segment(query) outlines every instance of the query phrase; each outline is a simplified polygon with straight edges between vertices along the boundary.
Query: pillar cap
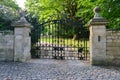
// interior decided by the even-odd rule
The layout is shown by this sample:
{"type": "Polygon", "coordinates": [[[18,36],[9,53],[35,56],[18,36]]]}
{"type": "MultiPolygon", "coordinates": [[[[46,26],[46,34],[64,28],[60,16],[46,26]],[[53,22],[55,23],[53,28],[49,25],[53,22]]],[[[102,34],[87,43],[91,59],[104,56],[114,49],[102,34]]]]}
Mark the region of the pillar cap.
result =
{"type": "Polygon", "coordinates": [[[20,20],[17,21],[11,24],[13,25],[10,26],[17,27],[27,27],[32,28],[32,25],[23,17],[21,17],[20,20]]]}
{"type": "Polygon", "coordinates": [[[95,14],[93,18],[90,20],[89,25],[106,25],[108,22],[108,20],[104,18],[99,15],[100,11],[100,7],[98,6],[96,6],[93,11],[94,11],[95,14]]]}

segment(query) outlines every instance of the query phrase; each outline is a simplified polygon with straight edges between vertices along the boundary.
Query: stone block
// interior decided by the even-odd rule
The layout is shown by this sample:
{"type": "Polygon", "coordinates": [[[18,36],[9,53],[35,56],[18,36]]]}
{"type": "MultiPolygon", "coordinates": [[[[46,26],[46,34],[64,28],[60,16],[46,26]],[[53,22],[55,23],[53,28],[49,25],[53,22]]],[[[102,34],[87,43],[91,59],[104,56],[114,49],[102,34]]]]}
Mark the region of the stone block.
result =
{"type": "Polygon", "coordinates": [[[106,43],[107,47],[120,47],[120,42],[108,42],[106,43]]]}
{"type": "Polygon", "coordinates": [[[107,31],[106,34],[107,36],[111,36],[112,34],[112,32],[111,31],[107,31]]]}
{"type": "Polygon", "coordinates": [[[94,35],[94,37],[91,37],[92,42],[97,43],[106,43],[106,37],[107,36],[98,35],[94,35]],[[100,42],[99,40],[99,36],[100,36],[100,42]]]}
{"type": "Polygon", "coordinates": [[[117,39],[113,39],[113,43],[114,42],[120,43],[120,39],[118,37],[117,39]]]}
{"type": "Polygon", "coordinates": [[[106,38],[108,39],[112,39],[112,36],[108,36],[107,34],[106,38]]]}
{"type": "Polygon", "coordinates": [[[93,33],[95,35],[100,35],[105,36],[106,34],[107,33],[103,30],[94,30],[93,33]]]}
{"type": "Polygon", "coordinates": [[[112,42],[112,39],[106,39],[108,40],[105,42],[110,43],[112,42]]]}
{"type": "Polygon", "coordinates": [[[13,55],[13,49],[0,49],[0,61],[13,61],[14,56],[13,55]]]}
{"type": "Polygon", "coordinates": [[[30,29],[31,28],[25,27],[24,30],[24,36],[29,37],[30,29]]]}
{"type": "Polygon", "coordinates": [[[116,57],[118,58],[111,56],[107,56],[107,61],[106,59],[107,63],[107,66],[120,66],[120,57],[116,57]]]}
{"type": "Polygon", "coordinates": [[[115,57],[116,56],[120,56],[120,47],[107,47],[107,55],[115,57]]]}
{"type": "Polygon", "coordinates": [[[5,57],[6,53],[5,54],[5,49],[0,49],[0,57],[5,57]]]}
{"type": "Polygon", "coordinates": [[[120,36],[120,32],[118,32],[117,35],[120,36]]]}
{"type": "Polygon", "coordinates": [[[106,49],[106,43],[94,43],[94,47],[93,45],[94,49],[100,50],[102,50],[106,49]]]}
{"type": "Polygon", "coordinates": [[[7,58],[4,57],[0,58],[0,61],[6,61],[6,59],[7,58]]]}
{"type": "Polygon", "coordinates": [[[97,59],[92,59],[90,62],[92,65],[99,66],[107,65],[107,61],[103,59],[104,60],[100,59],[99,60],[97,59]]]}
{"type": "Polygon", "coordinates": [[[24,28],[15,28],[15,35],[23,35],[24,31],[24,28]]]}

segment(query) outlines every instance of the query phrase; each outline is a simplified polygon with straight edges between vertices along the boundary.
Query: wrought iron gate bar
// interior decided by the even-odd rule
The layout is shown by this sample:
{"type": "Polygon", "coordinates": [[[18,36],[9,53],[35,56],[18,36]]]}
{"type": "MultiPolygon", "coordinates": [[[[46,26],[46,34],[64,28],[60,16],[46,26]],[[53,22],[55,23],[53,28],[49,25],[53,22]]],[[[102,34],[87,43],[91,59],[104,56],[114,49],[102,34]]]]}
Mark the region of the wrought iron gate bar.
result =
{"type": "Polygon", "coordinates": [[[78,22],[77,20],[77,22],[71,19],[62,19],[58,20],[53,20],[45,22],[42,22],[39,27],[38,25],[36,29],[35,27],[32,32],[33,32],[34,36],[33,38],[32,36],[32,55],[33,53],[32,57],[37,58],[45,58],[54,59],[52,58],[57,59],[72,59],[87,60],[88,48],[87,42],[88,40],[88,35],[87,37],[88,33],[87,30],[84,26],[83,28],[82,22],[78,22]],[[73,39],[74,38],[76,39],[73,39]]]}

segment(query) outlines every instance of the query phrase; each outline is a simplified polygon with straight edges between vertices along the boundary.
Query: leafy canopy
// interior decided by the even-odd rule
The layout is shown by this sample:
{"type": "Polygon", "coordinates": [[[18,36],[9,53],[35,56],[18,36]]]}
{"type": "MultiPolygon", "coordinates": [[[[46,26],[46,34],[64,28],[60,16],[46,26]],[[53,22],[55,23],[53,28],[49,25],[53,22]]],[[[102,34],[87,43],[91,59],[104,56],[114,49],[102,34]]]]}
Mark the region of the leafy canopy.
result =
{"type": "Polygon", "coordinates": [[[0,0],[0,30],[5,30],[10,28],[11,22],[15,20],[19,15],[18,14],[18,10],[20,9],[16,3],[12,0],[0,0]]]}
{"type": "Polygon", "coordinates": [[[109,27],[115,28],[120,27],[120,7],[119,9],[120,5],[120,1],[118,0],[26,0],[26,7],[28,11],[32,13],[36,16],[36,14],[39,18],[39,21],[43,20],[41,19],[46,19],[46,20],[53,16],[55,15],[53,14],[56,14],[60,16],[64,16],[62,15],[64,14],[72,18],[77,17],[82,18],[86,24],[93,16],[95,14],[93,13],[93,9],[96,5],[100,6],[101,10],[101,16],[102,16],[108,19],[109,23],[110,22],[108,26],[109,27]]]}

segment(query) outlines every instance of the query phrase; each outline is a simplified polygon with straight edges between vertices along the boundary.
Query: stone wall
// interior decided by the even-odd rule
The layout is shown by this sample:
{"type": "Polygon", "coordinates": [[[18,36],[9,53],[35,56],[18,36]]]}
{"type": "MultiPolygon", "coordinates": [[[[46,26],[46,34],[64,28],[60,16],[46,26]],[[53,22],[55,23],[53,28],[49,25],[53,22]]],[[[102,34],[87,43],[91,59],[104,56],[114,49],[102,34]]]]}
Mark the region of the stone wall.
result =
{"type": "Polygon", "coordinates": [[[106,62],[110,65],[118,65],[116,66],[120,65],[120,29],[119,31],[117,30],[118,31],[112,30],[107,30],[106,32],[107,36],[106,34],[107,39],[106,37],[107,41],[106,39],[106,47],[107,51],[106,49],[107,61],[109,62],[106,62]]]}
{"type": "Polygon", "coordinates": [[[13,32],[11,31],[0,31],[0,61],[13,61],[14,57],[13,59],[14,55],[13,52],[14,54],[14,49],[13,48],[14,44],[12,43],[14,43],[14,39],[13,32]]]}
{"type": "Polygon", "coordinates": [[[30,54],[31,46],[31,36],[30,38],[29,34],[31,30],[31,26],[32,28],[31,24],[28,23],[24,17],[21,17],[20,20],[16,21],[11,24],[12,27],[14,27],[14,33],[13,35],[13,31],[0,31],[0,61],[13,61],[24,62],[30,59],[31,59],[31,52],[30,54]]]}

